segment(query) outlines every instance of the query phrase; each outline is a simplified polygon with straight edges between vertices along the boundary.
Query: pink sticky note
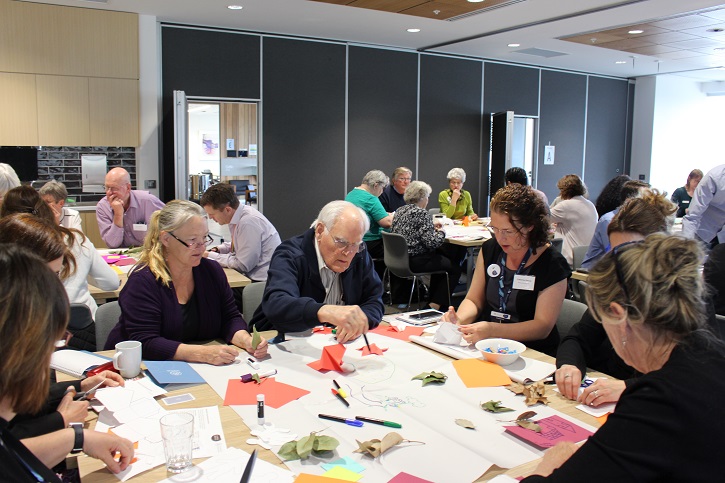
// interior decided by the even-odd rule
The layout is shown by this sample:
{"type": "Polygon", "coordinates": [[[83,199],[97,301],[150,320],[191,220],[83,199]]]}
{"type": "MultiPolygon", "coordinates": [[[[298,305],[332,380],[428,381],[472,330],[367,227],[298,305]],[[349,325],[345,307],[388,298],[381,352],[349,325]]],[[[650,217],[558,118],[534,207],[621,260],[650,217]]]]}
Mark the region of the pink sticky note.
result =
{"type": "Polygon", "coordinates": [[[551,416],[537,421],[534,421],[542,428],[540,433],[517,426],[505,426],[506,431],[518,437],[540,449],[544,449],[549,448],[562,441],[578,442],[590,437],[593,433],[564,419],[559,416],[551,416]]]}
{"type": "Polygon", "coordinates": [[[342,359],[346,349],[342,344],[336,344],[323,347],[321,358],[319,360],[306,364],[310,367],[319,371],[336,371],[341,373],[344,372],[341,367],[342,359]]]}
{"type": "Polygon", "coordinates": [[[404,472],[401,472],[390,480],[388,483],[434,483],[432,482],[415,476],[404,472]]]}
{"type": "Polygon", "coordinates": [[[383,355],[383,351],[384,352],[388,350],[388,348],[382,348],[378,347],[375,343],[371,343],[373,344],[370,344],[370,349],[366,346],[365,345],[357,349],[358,350],[362,351],[362,356],[365,356],[373,354],[379,355],[383,355]]]}

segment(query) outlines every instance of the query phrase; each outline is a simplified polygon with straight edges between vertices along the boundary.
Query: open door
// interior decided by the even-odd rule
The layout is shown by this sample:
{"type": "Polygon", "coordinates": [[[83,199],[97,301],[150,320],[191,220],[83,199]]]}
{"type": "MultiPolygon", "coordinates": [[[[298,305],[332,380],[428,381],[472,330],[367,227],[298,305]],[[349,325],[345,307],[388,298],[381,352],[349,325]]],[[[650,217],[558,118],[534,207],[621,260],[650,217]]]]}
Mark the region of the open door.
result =
{"type": "Polygon", "coordinates": [[[512,147],[514,123],[514,111],[506,111],[493,114],[492,117],[491,147],[490,182],[490,194],[491,199],[499,189],[505,185],[505,172],[511,167],[512,159],[512,147]]]}
{"type": "Polygon", "coordinates": [[[173,94],[174,96],[174,161],[175,199],[185,200],[189,200],[188,171],[188,104],[186,95],[184,91],[175,90],[173,94]]]}

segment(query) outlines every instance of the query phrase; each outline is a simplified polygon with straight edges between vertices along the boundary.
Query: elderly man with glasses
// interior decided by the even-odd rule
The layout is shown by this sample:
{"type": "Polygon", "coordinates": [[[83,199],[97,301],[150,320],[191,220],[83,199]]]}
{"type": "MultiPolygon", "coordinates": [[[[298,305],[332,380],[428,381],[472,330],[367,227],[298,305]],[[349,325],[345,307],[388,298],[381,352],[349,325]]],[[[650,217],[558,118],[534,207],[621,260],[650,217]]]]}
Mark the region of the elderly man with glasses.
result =
{"type": "Polygon", "coordinates": [[[109,248],[136,246],[142,245],[147,232],[147,227],[152,213],[164,207],[164,203],[155,196],[145,191],[133,190],[129,173],[124,168],[113,168],[106,174],[104,187],[107,196],[100,200],[95,211],[101,236],[103,240],[109,248]]]}
{"type": "Polygon", "coordinates": [[[412,181],[412,171],[406,167],[399,167],[395,169],[391,178],[391,185],[387,186],[379,197],[380,202],[386,211],[390,213],[394,212],[399,208],[406,205],[404,198],[405,191],[412,181]]]}
{"type": "Polygon", "coordinates": [[[337,327],[337,341],[342,342],[352,340],[378,325],[383,316],[382,285],[363,242],[363,236],[369,229],[369,218],[361,209],[346,201],[333,201],[323,207],[310,229],[300,235],[285,241],[276,249],[269,268],[266,288],[261,302],[250,323],[259,330],[277,329],[282,336],[288,332],[300,332],[324,323],[337,327]]]}

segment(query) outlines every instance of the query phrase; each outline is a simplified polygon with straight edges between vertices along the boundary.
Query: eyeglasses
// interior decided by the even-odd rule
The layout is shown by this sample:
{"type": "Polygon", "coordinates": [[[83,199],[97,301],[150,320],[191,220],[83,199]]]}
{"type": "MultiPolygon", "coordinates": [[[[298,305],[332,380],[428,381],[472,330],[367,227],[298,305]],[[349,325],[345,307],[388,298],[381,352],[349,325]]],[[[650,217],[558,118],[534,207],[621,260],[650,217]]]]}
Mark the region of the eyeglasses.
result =
{"type": "Polygon", "coordinates": [[[634,241],[623,243],[617,246],[612,249],[612,256],[614,261],[616,274],[619,285],[625,298],[625,302],[627,306],[633,306],[627,287],[625,283],[623,270],[620,263],[619,258],[619,253],[624,249],[629,246],[636,244],[643,243],[640,239],[639,241],[634,241]]]}
{"type": "Polygon", "coordinates": [[[410,177],[400,177],[398,178],[397,179],[397,180],[402,181],[410,181],[413,179],[410,177]]]}
{"type": "Polygon", "coordinates": [[[124,188],[120,186],[103,185],[104,192],[105,191],[118,192],[122,190],[124,188]]]}
{"type": "Polygon", "coordinates": [[[352,252],[357,253],[362,253],[366,248],[364,241],[357,242],[355,243],[351,243],[345,240],[334,237],[330,233],[326,228],[327,233],[329,234],[338,250],[345,254],[348,254],[352,252]]]}
{"type": "Polygon", "coordinates": [[[507,238],[516,234],[519,232],[517,229],[499,229],[493,226],[489,226],[485,227],[489,230],[489,232],[498,237],[507,238]]]}
{"type": "Polygon", "coordinates": [[[171,236],[182,244],[189,249],[192,250],[196,248],[203,247],[201,246],[207,247],[213,243],[213,238],[208,234],[204,237],[202,241],[196,242],[198,241],[192,241],[188,243],[183,241],[171,232],[168,232],[171,236]]]}

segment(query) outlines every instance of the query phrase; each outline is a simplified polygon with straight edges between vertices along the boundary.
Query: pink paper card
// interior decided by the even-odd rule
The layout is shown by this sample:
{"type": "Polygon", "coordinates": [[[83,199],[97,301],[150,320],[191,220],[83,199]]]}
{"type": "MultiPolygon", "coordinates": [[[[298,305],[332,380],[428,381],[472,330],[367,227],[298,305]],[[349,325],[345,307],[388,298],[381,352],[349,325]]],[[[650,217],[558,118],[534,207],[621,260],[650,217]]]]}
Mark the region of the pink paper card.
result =
{"type": "Polygon", "coordinates": [[[389,479],[388,483],[434,483],[432,482],[415,476],[404,472],[401,472],[390,480],[389,479]]]}
{"type": "Polygon", "coordinates": [[[584,440],[593,434],[593,433],[562,418],[555,415],[535,421],[541,428],[540,433],[517,426],[505,426],[506,431],[531,444],[539,449],[547,449],[562,441],[578,442],[584,440]]]}

